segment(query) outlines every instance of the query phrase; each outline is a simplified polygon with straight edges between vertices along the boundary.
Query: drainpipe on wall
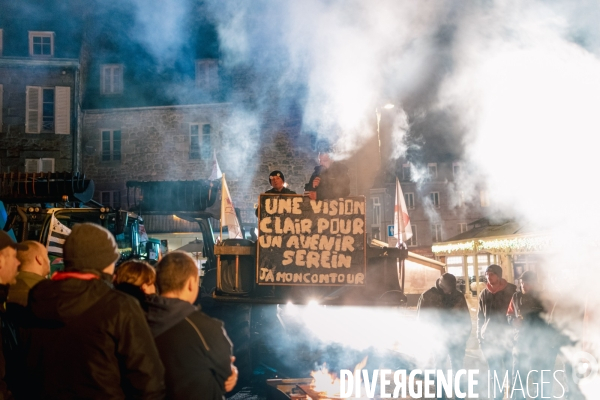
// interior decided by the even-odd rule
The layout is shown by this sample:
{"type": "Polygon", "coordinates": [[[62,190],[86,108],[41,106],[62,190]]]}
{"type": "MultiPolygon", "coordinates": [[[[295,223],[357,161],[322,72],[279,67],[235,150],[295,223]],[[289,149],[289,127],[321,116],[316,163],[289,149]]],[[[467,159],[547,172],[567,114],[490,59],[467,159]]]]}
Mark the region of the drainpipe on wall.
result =
{"type": "Polygon", "coordinates": [[[78,146],[80,125],[79,116],[79,110],[80,106],[79,95],[80,90],[79,85],[80,75],[79,68],[75,68],[75,74],[73,110],[73,120],[75,128],[73,132],[72,145],[72,165],[71,169],[72,173],[79,172],[78,163],[78,146]]]}

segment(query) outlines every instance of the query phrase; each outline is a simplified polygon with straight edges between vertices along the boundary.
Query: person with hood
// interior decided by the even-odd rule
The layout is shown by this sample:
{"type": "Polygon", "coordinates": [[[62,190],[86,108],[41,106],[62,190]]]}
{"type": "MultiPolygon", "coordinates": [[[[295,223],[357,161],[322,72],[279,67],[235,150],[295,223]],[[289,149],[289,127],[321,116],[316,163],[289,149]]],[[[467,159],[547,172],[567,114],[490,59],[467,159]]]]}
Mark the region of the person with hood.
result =
{"type": "Polygon", "coordinates": [[[436,285],[425,292],[421,295],[417,307],[417,312],[419,320],[429,325],[428,328],[432,328],[439,332],[440,342],[437,343],[438,347],[434,355],[435,369],[446,370],[445,365],[446,357],[450,360],[451,369],[455,371],[463,369],[467,342],[471,332],[471,319],[467,303],[464,294],[456,289],[456,277],[452,274],[446,273],[436,280],[436,285]]]}
{"type": "Polygon", "coordinates": [[[137,260],[130,260],[119,265],[114,275],[113,282],[115,289],[128,294],[134,297],[140,302],[141,306],[145,309],[146,301],[147,296],[156,293],[155,283],[156,279],[156,273],[153,267],[148,262],[137,260]]]}
{"type": "Polygon", "coordinates": [[[27,246],[15,243],[13,239],[4,231],[0,229],[0,328],[0,400],[9,399],[12,395],[9,391],[5,380],[6,376],[5,347],[5,343],[14,335],[14,331],[10,330],[5,322],[5,317],[6,311],[5,306],[9,291],[9,286],[15,284],[20,262],[17,257],[17,250],[25,250],[27,246]]]}
{"type": "Polygon", "coordinates": [[[116,262],[120,255],[114,238],[108,230],[96,224],[83,223],[74,225],[70,234],[65,240],[63,250],[65,272],[55,272],[50,280],[40,282],[31,289],[28,306],[32,316],[30,331],[25,344],[27,378],[31,383],[22,398],[41,399],[164,399],[164,369],[140,305],[133,297],[113,289],[110,285],[116,262]]]}
{"type": "MultiPolygon", "coordinates": [[[[506,317],[507,311],[513,295],[516,291],[516,286],[507,282],[502,276],[502,269],[499,265],[493,264],[488,266],[485,273],[487,281],[486,288],[480,293],[477,317],[477,338],[484,357],[488,364],[491,380],[490,385],[495,384],[494,378],[503,383],[506,372],[511,370],[511,361],[512,343],[509,324],[506,317]]],[[[495,386],[492,390],[496,399],[503,399],[504,392],[495,386]]]]}
{"type": "Polygon", "coordinates": [[[184,399],[222,400],[225,393],[233,389],[237,381],[237,370],[233,364],[232,345],[224,329],[222,322],[206,315],[193,305],[198,295],[200,281],[195,261],[184,252],[170,252],[156,266],[156,282],[160,296],[149,296],[147,302],[147,319],[166,371],[165,377],[167,392],[166,398],[175,400],[184,399]]]}
{"type": "Polygon", "coordinates": [[[350,195],[350,179],[348,173],[348,168],[342,163],[338,161],[333,161],[331,150],[326,149],[318,153],[319,166],[315,167],[314,171],[305,187],[305,190],[311,200],[338,199],[350,195]]]}

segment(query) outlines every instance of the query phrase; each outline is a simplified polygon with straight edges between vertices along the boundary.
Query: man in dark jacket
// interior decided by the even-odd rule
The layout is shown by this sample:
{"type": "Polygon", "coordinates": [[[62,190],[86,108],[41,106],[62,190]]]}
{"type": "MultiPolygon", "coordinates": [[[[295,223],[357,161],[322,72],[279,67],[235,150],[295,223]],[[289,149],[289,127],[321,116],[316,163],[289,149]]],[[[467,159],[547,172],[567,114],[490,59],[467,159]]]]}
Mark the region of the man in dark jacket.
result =
{"type": "Polygon", "coordinates": [[[269,178],[269,183],[273,187],[264,193],[273,194],[296,194],[296,192],[289,189],[285,186],[285,178],[283,173],[279,170],[275,170],[270,173],[269,178]]]}
{"type": "Polygon", "coordinates": [[[130,296],[112,289],[106,279],[111,280],[119,253],[114,238],[110,232],[99,225],[85,223],[75,225],[64,243],[64,256],[65,272],[56,272],[51,280],[39,282],[30,292],[28,307],[33,315],[29,337],[25,343],[28,380],[33,383],[22,398],[49,399],[162,399],[164,395],[164,369],[141,308],[137,301],[130,296]]]}
{"type": "MultiPolygon", "coordinates": [[[[506,318],[506,314],[513,295],[516,291],[516,286],[507,282],[502,276],[502,269],[499,265],[493,264],[486,268],[487,286],[480,294],[477,318],[477,337],[482,352],[488,364],[491,380],[490,385],[495,385],[494,377],[497,377],[498,382],[502,384],[506,373],[511,370],[511,357],[512,343],[509,325],[506,318]]],[[[496,399],[502,399],[504,392],[496,386],[491,391],[496,399]]]]}
{"type": "Polygon", "coordinates": [[[173,252],[166,255],[156,266],[157,272],[156,282],[160,296],[150,296],[147,302],[147,319],[166,370],[167,399],[185,399],[222,400],[226,391],[232,390],[237,380],[237,370],[233,365],[232,346],[226,334],[221,321],[211,318],[193,306],[199,291],[199,282],[198,269],[193,259],[183,252],[173,252]]]}
{"type": "Polygon", "coordinates": [[[440,332],[438,348],[434,356],[436,369],[446,370],[445,365],[446,358],[449,358],[452,371],[463,369],[466,344],[471,332],[471,320],[465,296],[456,289],[456,277],[449,273],[445,273],[436,281],[436,285],[422,294],[418,303],[417,310],[419,320],[427,324],[429,328],[440,332]]]}
{"type": "Polygon", "coordinates": [[[320,165],[316,167],[309,181],[305,186],[305,191],[307,191],[311,200],[336,199],[342,197],[347,197],[350,193],[350,179],[348,173],[348,168],[340,162],[332,160],[330,151],[324,151],[319,153],[318,158],[320,165]]]}
{"type": "Polygon", "coordinates": [[[5,318],[5,304],[8,296],[9,286],[16,283],[17,269],[20,263],[17,257],[17,250],[22,250],[27,247],[20,244],[16,244],[12,238],[4,231],[0,229],[0,326],[2,327],[0,330],[0,400],[9,399],[11,395],[7,388],[5,380],[6,373],[5,354],[5,343],[8,341],[2,337],[8,335],[12,336],[14,332],[10,332],[3,321],[5,318]]]}

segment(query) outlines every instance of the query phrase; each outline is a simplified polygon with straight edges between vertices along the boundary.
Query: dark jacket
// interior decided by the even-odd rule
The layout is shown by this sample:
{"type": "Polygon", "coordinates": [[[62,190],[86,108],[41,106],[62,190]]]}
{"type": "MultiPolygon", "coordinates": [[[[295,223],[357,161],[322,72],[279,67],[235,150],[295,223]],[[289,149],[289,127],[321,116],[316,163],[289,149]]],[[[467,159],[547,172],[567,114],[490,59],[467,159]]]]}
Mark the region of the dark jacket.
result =
{"type": "Polygon", "coordinates": [[[296,194],[296,192],[289,189],[285,187],[283,187],[281,191],[277,191],[275,188],[271,188],[271,189],[266,191],[265,193],[268,194],[296,194]]]}
{"type": "Polygon", "coordinates": [[[516,291],[516,286],[503,280],[499,290],[495,290],[488,284],[486,288],[480,293],[477,320],[477,338],[480,343],[486,341],[500,345],[506,346],[510,346],[510,327],[507,321],[506,314],[513,295],[516,291]]]}
{"type": "Polygon", "coordinates": [[[231,367],[232,345],[226,334],[221,321],[211,318],[189,303],[182,300],[153,295],[148,297],[147,318],[150,327],[166,371],[165,379],[167,388],[167,399],[183,399],[222,400],[225,393],[224,383],[232,373],[231,367]]]}
{"type": "Polygon", "coordinates": [[[451,294],[445,294],[439,285],[439,278],[435,286],[429,289],[421,295],[417,307],[419,321],[423,321],[441,329],[441,331],[447,334],[442,339],[449,345],[465,346],[471,332],[471,320],[467,303],[464,294],[455,289],[451,294]]]}
{"type": "Polygon", "coordinates": [[[6,311],[4,305],[8,296],[9,285],[0,284],[0,351],[0,400],[2,400],[11,398],[9,394],[5,380],[6,372],[6,367],[4,345],[5,340],[4,336],[10,333],[5,331],[5,325],[4,320],[6,311]]]}
{"type": "Polygon", "coordinates": [[[35,273],[26,271],[20,271],[16,278],[16,284],[10,286],[8,298],[8,302],[15,303],[19,304],[25,307],[27,304],[28,295],[31,288],[41,281],[45,279],[44,277],[35,273]]]}
{"type": "Polygon", "coordinates": [[[336,199],[342,197],[347,197],[350,193],[350,179],[348,173],[348,168],[343,164],[339,162],[333,162],[327,170],[321,166],[317,166],[310,178],[309,182],[305,186],[305,190],[310,191],[316,191],[317,195],[317,200],[332,199],[336,199]],[[313,188],[313,182],[316,177],[320,177],[320,183],[316,189],[313,188]]]}
{"type": "Polygon", "coordinates": [[[75,278],[61,280],[41,281],[30,291],[29,308],[33,315],[30,335],[26,340],[28,378],[33,384],[26,398],[48,399],[164,399],[164,369],[138,301],[128,295],[111,289],[107,283],[99,279],[86,280],[75,278]]]}

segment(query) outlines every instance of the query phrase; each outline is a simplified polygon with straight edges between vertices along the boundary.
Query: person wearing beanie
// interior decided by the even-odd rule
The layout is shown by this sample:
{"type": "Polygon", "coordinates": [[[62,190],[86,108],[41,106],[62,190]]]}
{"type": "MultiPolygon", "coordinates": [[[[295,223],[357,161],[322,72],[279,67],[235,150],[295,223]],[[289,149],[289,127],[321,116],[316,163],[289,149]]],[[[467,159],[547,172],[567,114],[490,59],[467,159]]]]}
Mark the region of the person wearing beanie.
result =
{"type": "MultiPolygon", "coordinates": [[[[471,332],[471,319],[467,303],[464,294],[457,290],[456,285],[457,281],[455,275],[445,272],[436,282],[435,286],[429,289],[421,295],[417,307],[417,313],[419,322],[427,325],[426,329],[432,329],[439,333],[439,342],[435,344],[434,359],[436,370],[446,370],[446,359],[449,358],[451,369],[455,371],[463,369],[467,342],[471,332]]],[[[462,381],[460,385],[464,388],[462,381]]]]}
{"type": "Polygon", "coordinates": [[[114,238],[108,230],[96,224],[82,223],[74,226],[63,247],[65,270],[53,274],[50,280],[42,281],[31,289],[28,305],[32,318],[26,351],[26,375],[34,384],[27,387],[21,398],[57,398],[122,399],[130,398],[159,399],[164,397],[164,369],[143,312],[138,301],[131,296],[113,289],[104,277],[111,277],[120,254],[114,238]]]}
{"type": "Polygon", "coordinates": [[[289,189],[285,186],[285,178],[283,173],[278,170],[273,170],[269,175],[269,183],[273,187],[264,193],[271,194],[296,194],[296,192],[289,189]]]}
{"type": "MultiPolygon", "coordinates": [[[[495,373],[501,382],[506,372],[511,370],[511,361],[512,343],[510,332],[510,326],[507,321],[506,314],[513,295],[516,291],[516,286],[507,282],[502,276],[502,269],[499,265],[493,264],[486,268],[486,277],[487,281],[486,288],[480,293],[477,317],[477,338],[482,352],[488,364],[491,377],[495,373]]],[[[505,392],[496,388],[493,394],[495,399],[502,399],[505,392]]]]}

